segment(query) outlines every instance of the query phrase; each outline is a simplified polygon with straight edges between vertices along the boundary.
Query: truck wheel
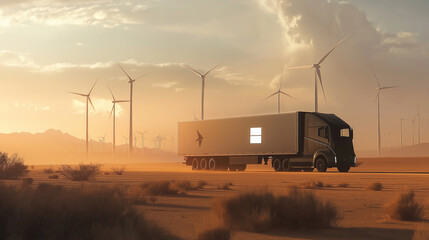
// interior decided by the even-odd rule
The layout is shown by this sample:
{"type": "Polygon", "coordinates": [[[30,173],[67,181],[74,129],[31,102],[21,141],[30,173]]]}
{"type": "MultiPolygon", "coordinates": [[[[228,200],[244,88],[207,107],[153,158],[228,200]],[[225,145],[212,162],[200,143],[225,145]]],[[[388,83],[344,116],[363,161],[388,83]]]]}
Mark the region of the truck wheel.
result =
{"type": "Polygon", "coordinates": [[[319,157],[316,159],[315,166],[318,172],[326,172],[327,168],[327,164],[324,158],[323,157],[319,157]]]}
{"type": "Polygon", "coordinates": [[[350,169],[350,165],[341,165],[337,167],[338,171],[341,172],[348,172],[350,169]]]}
{"type": "Polygon", "coordinates": [[[237,166],[237,170],[240,171],[245,171],[247,165],[245,164],[241,164],[237,166]]]}
{"type": "Polygon", "coordinates": [[[198,170],[199,168],[199,162],[197,158],[194,158],[192,162],[192,170],[198,170]]]}
{"type": "Polygon", "coordinates": [[[202,158],[200,162],[200,169],[203,170],[207,170],[208,168],[208,164],[206,158],[202,158]]]}
{"type": "Polygon", "coordinates": [[[290,161],[289,159],[283,159],[282,162],[282,170],[285,171],[289,171],[291,170],[291,166],[290,161]]]}
{"type": "Polygon", "coordinates": [[[280,171],[284,170],[282,168],[282,161],[281,163],[280,159],[274,159],[273,164],[272,164],[275,171],[280,171]]]}
{"type": "Polygon", "coordinates": [[[218,170],[218,168],[216,164],[216,162],[214,158],[210,158],[209,162],[208,163],[208,169],[211,170],[218,170]]]}

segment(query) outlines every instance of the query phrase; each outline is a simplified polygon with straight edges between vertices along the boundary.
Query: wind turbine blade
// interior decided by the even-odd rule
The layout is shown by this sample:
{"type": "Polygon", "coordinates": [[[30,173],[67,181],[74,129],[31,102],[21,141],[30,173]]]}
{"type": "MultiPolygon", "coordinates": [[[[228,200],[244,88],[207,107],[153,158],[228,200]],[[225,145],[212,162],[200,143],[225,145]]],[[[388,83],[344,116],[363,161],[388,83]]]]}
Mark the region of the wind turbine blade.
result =
{"type": "Polygon", "coordinates": [[[379,98],[380,91],[379,89],[377,93],[377,94],[374,100],[373,104],[375,104],[375,101],[376,103],[378,96],[379,98]]]}
{"type": "Polygon", "coordinates": [[[293,99],[298,100],[298,99],[282,91],[280,91],[280,93],[285,95],[293,99]]]}
{"type": "Polygon", "coordinates": [[[326,55],[322,57],[322,58],[318,63],[319,65],[334,51],[344,40],[350,36],[350,34],[349,34],[345,37],[334,46],[326,55]]]}
{"type": "Polygon", "coordinates": [[[211,69],[204,74],[205,77],[207,75],[218,66],[220,65],[220,62],[217,64],[211,69]]]}
{"type": "Polygon", "coordinates": [[[265,100],[277,94],[279,94],[279,91],[276,92],[263,99],[264,100],[265,100]]]}
{"type": "Polygon", "coordinates": [[[279,91],[281,91],[283,78],[284,71],[282,68],[282,73],[280,78],[279,91]]]}
{"type": "Polygon", "coordinates": [[[383,87],[379,89],[383,89],[381,90],[386,89],[399,88],[403,86],[389,86],[387,87],[383,87]]]}
{"type": "Polygon", "coordinates": [[[121,69],[126,75],[128,77],[129,81],[133,81],[133,80],[122,67],[119,63],[118,65],[121,69]]]}
{"type": "Polygon", "coordinates": [[[115,106],[115,105],[114,103],[110,113],[109,118],[109,120],[112,116],[115,106]]]}
{"type": "Polygon", "coordinates": [[[371,70],[373,74],[373,76],[377,83],[380,90],[381,87],[377,77],[371,65],[369,65],[371,70]]]}
{"type": "Polygon", "coordinates": [[[184,64],[184,66],[197,75],[201,77],[203,76],[203,75],[188,65],[184,64]]]}
{"type": "Polygon", "coordinates": [[[91,89],[88,94],[88,97],[90,95],[93,90],[95,86],[98,81],[98,78],[94,83],[91,89]]]}
{"type": "Polygon", "coordinates": [[[131,102],[128,100],[116,100],[118,101],[114,101],[114,103],[118,103],[131,102]]]}
{"type": "Polygon", "coordinates": [[[135,80],[142,78],[152,73],[154,71],[150,71],[150,72],[144,74],[134,79],[135,80]]]}
{"type": "Polygon", "coordinates": [[[300,69],[310,69],[314,66],[312,65],[304,65],[302,66],[290,67],[285,70],[300,69]]]}
{"type": "Polygon", "coordinates": [[[95,110],[94,106],[90,97],[88,95],[88,99],[94,111],[95,111],[95,110]]]}
{"type": "Polygon", "coordinates": [[[323,94],[324,95],[325,103],[327,104],[326,96],[325,93],[322,80],[321,75],[320,69],[318,68],[316,68],[316,72],[319,79],[319,80],[323,94]]]}
{"type": "Polygon", "coordinates": [[[109,85],[108,86],[109,90],[114,101],[116,101],[116,100],[112,91],[109,85]]]}
{"type": "Polygon", "coordinates": [[[75,95],[84,96],[82,97],[87,97],[87,95],[85,94],[78,93],[72,92],[68,92],[75,95]]]}

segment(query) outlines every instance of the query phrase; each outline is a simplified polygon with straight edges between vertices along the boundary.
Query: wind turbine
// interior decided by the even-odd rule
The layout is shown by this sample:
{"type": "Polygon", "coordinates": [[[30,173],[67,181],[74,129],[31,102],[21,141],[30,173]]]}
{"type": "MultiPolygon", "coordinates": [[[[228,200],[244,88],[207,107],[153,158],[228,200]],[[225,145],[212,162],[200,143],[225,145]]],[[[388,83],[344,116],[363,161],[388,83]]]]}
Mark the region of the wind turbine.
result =
{"type": "Polygon", "coordinates": [[[149,74],[150,73],[147,73],[136,78],[131,78],[128,74],[122,67],[120,64],[119,66],[128,78],[129,79],[128,83],[130,83],[130,101],[129,99],[130,105],[130,119],[129,142],[129,154],[132,155],[133,149],[133,108],[133,85],[136,80],[145,76],[149,74]]]}
{"type": "Polygon", "coordinates": [[[280,99],[281,94],[282,94],[291,98],[297,100],[296,98],[286,93],[281,90],[282,86],[283,76],[284,71],[283,70],[281,76],[280,80],[279,89],[274,93],[264,99],[265,100],[275,95],[277,95],[277,101],[278,113],[282,112],[281,111],[280,105],[281,101],[281,97],[280,99]]]}
{"type": "Polygon", "coordinates": [[[88,118],[89,110],[89,105],[90,103],[95,112],[95,110],[94,106],[91,100],[90,96],[98,80],[96,81],[95,81],[92,87],[88,93],[89,94],[85,94],[73,92],[68,92],[75,95],[82,96],[86,98],[86,158],[88,158],[89,148],[89,133],[88,128],[89,124],[89,116],[88,118]]]}
{"type": "Polygon", "coordinates": [[[293,69],[309,69],[314,68],[315,70],[314,78],[315,84],[315,112],[318,112],[318,90],[317,78],[319,78],[320,85],[324,96],[325,102],[327,102],[322,80],[321,71],[320,72],[321,65],[328,56],[341,44],[344,40],[350,36],[350,34],[349,34],[340,41],[326,54],[316,63],[312,65],[300,66],[287,68],[290,70],[293,69]]]}
{"type": "Polygon", "coordinates": [[[144,132],[138,132],[140,131],[136,132],[141,135],[142,149],[144,149],[144,134],[148,131],[146,130],[142,131],[144,132]]]}
{"type": "Polygon", "coordinates": [[[202,81],[202,89],[201,110],[201,120],[204,120],[204,101],[205,83],[205,79],[208,74],[217,67],[220,63],[217,64],[204,74],[202,74],[194,69],[188,65],[185,64],[184,66],[197,75],[200,76],[200,77],[202,81]]]}
{"type": "Polygon", "coordinates": [[[371,65],[370,64],[370,68],[373,74],[373,76],[377,83],[378,88],[376,88],[377,94],[375,99],[377,102],[377,148],[378,154],[380,157],[381,147],[381,142],[380,119],[380,94],[382,90],[383,90],[401,87],[399,86],[390,86],[382,87],[379,82],[375,73],[371,65]]]}
{"type": "Polygon", "coordinates": [[[111,118],[113,114],[113,142],[112,140],[113,148],[113,154],[117,153],[116,152],[116,116],[116,104],[118,103],[129,102],[129,100],[116,100],[112,91],[110,87],[108,86],[110,92],[112,97],[113,101],[112,100],[113,105],[112,109],[110,113],[110,116],[111,118]]]}
{"type": "Polygon", "coordinates": [[[417,124],[418,124],[417,126],[418,130],[417,137],[417,143],[419,146],[420,142],[420,112],[419,103],[418,106],[418,110],[417,115],[416,117],[418,121],[417,124]]]}

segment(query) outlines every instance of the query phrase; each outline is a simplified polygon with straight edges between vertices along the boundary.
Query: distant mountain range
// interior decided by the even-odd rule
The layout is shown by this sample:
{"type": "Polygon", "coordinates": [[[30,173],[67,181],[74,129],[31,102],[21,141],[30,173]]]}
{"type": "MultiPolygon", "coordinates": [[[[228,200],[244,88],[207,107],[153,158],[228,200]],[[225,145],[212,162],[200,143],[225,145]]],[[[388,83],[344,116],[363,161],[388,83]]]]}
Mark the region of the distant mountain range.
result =
{"type": "Polygon", "coordinates": [[[85,152],[85,140],[77,138],[67,133],[64,133],[59,130],[50,129],[45,132],[36,134],[21,132],[23,133],[0,134],[0,151],[11,154],[16,153],[25,159],[26,164],[75,164],[85,162],[114,163],[147,162],[168,162],[181,161],[181,158],[174,153],[157,149],[145,148],[136,148],[132,159],[128,158],[128,145],[117,145],[115,159],[112,155],[112,143],[104,143],[92,140],[89,144],[90,151],[88,160],[86,159],[85,152]]]}

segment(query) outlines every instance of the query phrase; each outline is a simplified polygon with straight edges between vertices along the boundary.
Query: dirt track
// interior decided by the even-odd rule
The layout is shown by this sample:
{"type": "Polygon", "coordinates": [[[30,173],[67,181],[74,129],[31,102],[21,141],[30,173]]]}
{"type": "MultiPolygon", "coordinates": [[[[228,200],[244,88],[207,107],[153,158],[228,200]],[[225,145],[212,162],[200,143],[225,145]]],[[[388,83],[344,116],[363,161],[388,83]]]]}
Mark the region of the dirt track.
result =
{"type": "MultiPolygon", "coordinates": [[[[400,159],[361,159],[359,167],[351,169],[350,173],[338,173],[334,168],[325,173],[283,172],[275,172],[268,166],[250,166],[246,172],[224,172],[192,171],[187,167],[179,163],[163,164],[130,164],[125,166],[127,170],[123,176],[101,175],[94,181],[99,184],[120,184],[133,185],[148,181],[177,179],[194,181],[205,180],[210,183],[203,190],[188,192],[188,196],[180,197],[157,197],[157,202],[139,206],[149,219],[154,221],[185,239],[195,239],[197,232],[202,228],[210,224],[210,217],[213,200],[242,191],[260,189],[266,187],[279,194],[286,192],[289,185],[300,184],[310,180],[319,180],[334,187],[305,191],[314,191],[317,196],[333,202],[341,212],[342,218],[338,223],[338,227],[333,229],[320,231],[279,232],[266,234],[260,234],[244,232],[235,233],[233,239],[411,239],[415,228],[418,223],[390,221],[385,220],[383,205],[404,189],[413,189],[416,193],[417,201],[426,202],[426,208],[429,209],[429,159],[419,158],[400,159]],[[384,185],[385,189],[379,192],[366,190],[366,185],[377,181],[384,185]],[[233,182],[232,190],[218,190],[217,186],[226,182],[233,182]],[[350,185],[345,188],[338,187],[338,183],[346,183],[350,185]]],[[[37,170],[44,167],[37,167],[29,175],[35,179],[35,183],[46,182],[61,184],[68,186],[81,184],[63,179],[55,180],[47,179],[47,175],[37,170]]],[[[109,170],[111,166],[105,165],[104,169],[109,170]]]]}

